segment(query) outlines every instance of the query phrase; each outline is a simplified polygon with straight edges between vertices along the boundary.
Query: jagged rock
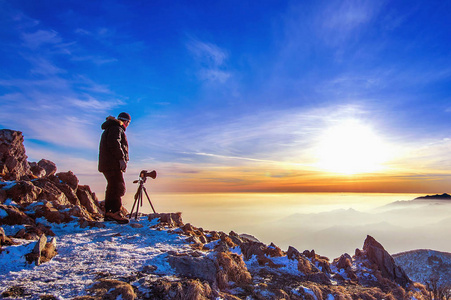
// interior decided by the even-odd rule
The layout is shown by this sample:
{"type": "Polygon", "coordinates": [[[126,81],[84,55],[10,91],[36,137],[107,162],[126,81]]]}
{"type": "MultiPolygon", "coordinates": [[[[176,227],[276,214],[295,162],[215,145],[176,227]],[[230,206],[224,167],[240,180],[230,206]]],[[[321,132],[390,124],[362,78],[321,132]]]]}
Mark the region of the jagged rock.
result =
{"type": "Polygon", "coordinates": [[[38,166],[44,169],[45,170],[45,174],[44,177],[48,177],[53,175],[56,173],[57,169],[56,164],[51,161],[45,159],[41,159],[38,163],[38,166]]]}
{"type": "Polygon", "coordinates": [[[368,235],[364,243],[363,250],[364,250],[369,261],[375,264],[380,271],[382,276],[389,279],[394,281],[404,287],[409,283],[411,283],[411,281],[402,268],[396,265],[394,260],[392,256],[385,250],[383,246],[379,243],[372,237],[368,235]]]}
{"type": "Polygon", "coordinates": [[[33,262],[37,265],[39,265],[46,262],[50,260],[55,256],[56,256],[56,240],[54,237],[51,242],[47,243],[47,238],[45,234],[43,234],[39,239],[35,245],[35,246],[31,253],[30,253],[25,256],[28,263],[33,263],[33,262]]]}
{"type": "Polygon", "coordinates": [[[346,254],[341,255],[339,259],[336,262],[336,267],[339,269],[345,269],[345,270],[351,267],[352,267],[352,258],[349,254],[345,253],[346,254]]]}
{"type": "Polygon", "coordinates": [[[282,250],[277,246],[273,243],[270,244],[270,245],[263,250],[264,254],[265,254],[271,257],[280,257],[284,256],[284,254],[282,250]]]}
{"type": "Polygon", "coordinates": [[[178,213],[153,213],[148,215],[148,220],[151,220],[159,218],[160,220],[160,224],[165,225],[172,227],[180,227],[184,226],[181,215],[183,213],[179,212],[176,212],[178,213]]]}
{"type": "Polygon", "coordinates": [[[41,200],[45,200],[53,202],[56,205],[63,205],[63,206],[71,204],[67,197],[54,183],[49,180],[45,179],[37,179],[33,181],[34,185],[42,189],[42,191],[37,199],[41,200]]]}
{"type": "Polygon", "coordinates": [[[67,199],[72,205],[76,205],[80,206],[82,205],[77,195],[77,189],[74,189],[67,184],[61,181],[56,177],[52,177],[52,183],[65,195],[67,199]]]}
{"type": "Polygon", "coordinates": [[[94,283],[87,291],[93,296],[87,298],[85,297],[77,297],[73,300],[89,299],[116,300],[114,299],[133,300],[138,298],[132,286],[128,283],[116,280],[100,279],[99,281],[94,283]]]}
{"type": "Polygon", "coordinates": [[[204,256],[199,257],[187,256],[177,256],[171,255],[168,259],[169,264],[175,269],[178,274],[191,278],[198,278],[201,280],[205,280],[211,283],[216,282],[216,277],[217,269],[214,260],[208,257],[204,256]]]}
{"type": "Polygon", "coordinates": [[[55,207],[53,203],[48,201],[44,201],[40,203],[31,207],[31,210],[35,212],[34,213],[35,218],[39,218],[44,217],[48,222],[60,224],[58,223],[65,223],[69,222],[73,220],[71,216],[68,212],[69,211],[61,211],[56,208],[55,207]]]}
{"type": "Polygon", "coordinates": [[[0,229],[0,246],[9,245],[14,245],[17,243],[14,243],[12,239],[10,237],[6,236],[4,229],[1,226],[0,229]]]}
{"type": "Polygon", "coordinates": [[[41,178],[45,177],[46,173],[45,169],[38,165],[38,163],[34,162],[29,162],[30,171],[32,172],[33,176],[37,178],[41,178]]]}
{"type": "Polygon", "coordinates": [[[233,253],[227,252],[218,252],[216,256],[217,275],[216,276],[218,285],[221,290],[225,289],[229,287],[229,282],[234,282],[240,285],[244,285],[252,283],[252,277],[247,268],[241,256],[233,253]]]}
{"type": "Polygon", "coordinates": [[[95,214],[101,214],[101,210],[98,199],[97,198],[95,194],[96,193],[91,192],[91,190],[89,186],[85,185],[80,185],[82,186],[78,186],[77,192],[77,196],[80,201],[80,202],[88,211],[89,212],[95,214]]]}
{"type": "Polygon", "coordinates": [[[54,232],[51,229],[51,228],[40,223],[39,222],[36,226],[34,225],[25,225],[25,228],[20,229],[14,236],[16,238],[24,239],[29,240],[35,240],[39,239],[42,235],[51,236],[55,236],[54,232]]]}
{"type": "Polygon", "coordinates": [[[19,180],[27,177],[32,175],[29,166],[25,152],[25,148],[23,145],[23,137],[22,132],[6,129],[2,129],[0,132],[0,177],[3,177],[4,180],[19,180]]]}
{"type": "Polygon", "coordinates": [[[34,225],[35,223],[33,219],[28,216],[22,211],[18,208],[14,206],[0,205],[0,225],[14,225],[27,224],[34,225]]]}
{"type": "Polygon", "coordinates": [[[329,277],[323,272],[316,272],[307,275],[307,280],[310,281],[325,285],[332,285],[332,284],[329,277]]]}
{"type": "Polygon", "coordinates": [[[39,196],[42,192],[42,189],[36,186],[30,181],[18,181],[9,188],[5,189],[6,197],[9,198],[18,204],[22,205],[26,205],[32,203],[37,200],[39,196]]]}
{"type": "Polygon", "coordinates": [[[56,177],[64,183],[65,183],[74,190],[76,190],[78,186],[79,181],[75,174],[71,171],[67,171],[69,172],[60,172],[54,175],[56,176],[56,177]]]}
{"type": "Polygon", "coordinates": [[[300,258],[302,255],[298,250],[291,246],[290,245],[287,251],[287,257],[292,260],[296,260],[300,258]]]}

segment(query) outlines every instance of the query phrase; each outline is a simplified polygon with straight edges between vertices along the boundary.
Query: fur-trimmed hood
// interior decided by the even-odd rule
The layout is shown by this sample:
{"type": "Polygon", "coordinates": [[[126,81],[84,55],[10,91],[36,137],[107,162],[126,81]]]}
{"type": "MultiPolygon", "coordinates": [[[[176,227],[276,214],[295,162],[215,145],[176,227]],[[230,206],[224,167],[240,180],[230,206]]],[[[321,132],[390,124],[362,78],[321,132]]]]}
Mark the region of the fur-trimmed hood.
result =
{"type": "Polygon", "coordinates": [[[108,116],[106,119],[106,120],[101,126],[102,130],[104,130],[110,127],[111,126],[121,126],[125,132],[126,129],[124,125],[123,127],[123,123],[119,120],[112,116],[108,116]]]}

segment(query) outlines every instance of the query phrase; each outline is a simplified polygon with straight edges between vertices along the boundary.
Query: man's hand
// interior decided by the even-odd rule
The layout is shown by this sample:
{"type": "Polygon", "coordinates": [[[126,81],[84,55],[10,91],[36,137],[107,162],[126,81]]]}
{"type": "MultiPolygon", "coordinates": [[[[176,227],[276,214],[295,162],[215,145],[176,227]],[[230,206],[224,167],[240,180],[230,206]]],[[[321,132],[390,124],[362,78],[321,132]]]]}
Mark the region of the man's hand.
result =
{"type": "Polygon", "coordinates": [[[121,171],[125,172],[127,165],[125,161],[124,160],[120,160],[119,162],[121,171]]]}

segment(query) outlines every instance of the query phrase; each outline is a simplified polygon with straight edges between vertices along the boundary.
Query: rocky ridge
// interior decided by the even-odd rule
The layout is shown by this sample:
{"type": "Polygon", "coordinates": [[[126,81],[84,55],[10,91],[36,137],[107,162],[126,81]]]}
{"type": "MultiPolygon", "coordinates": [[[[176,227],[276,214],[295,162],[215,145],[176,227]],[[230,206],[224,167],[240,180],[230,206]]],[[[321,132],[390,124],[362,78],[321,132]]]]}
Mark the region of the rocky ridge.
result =
{"type": "MultiPolygon", "coordinates": [[[[355,255],[344,254],[331,262],[327,257],[316,254],[314,250],[301,252],[290,246],[286,252],[273,244],[266,245],[246,235],[205,230],[182,222],[181,213],[144,215],[145,221],[134,222],[123,227],[143,228],[146,234],[154,235],[158,232],[167,232],[167,237],[177,236],[187,248],[166,251],[164,263],[169,265],[174,276],[169,277],[151,264],[138,265],[139,272],[124,279],[121,275],[99,276],[92,284],[86,286],[84,296],[72,297],[76,299],[115,299],[120,296],[124,299],[428,299],[428,293],[423,285],[412,282],[381,244],[368,235],[362,249],[356,249],[355,255]]],[[[23,240],[35,240],[33,250],[25,255],[27,261],[39,268],[58,254],[58,235],[48,243],[47,237],[56,235],[53,229],[62,224],[73,224],[79,228],[96,228],[100,231],[104,229],[102,205],[88,186],[79,185],[78,179],[71,171],[57,173],[56,165],[46,159],[33,164],[27,162],[22,133],[10,130],[0,130],[0,225],[11,230],[20,228],[10,236],[0,227],[1,251],[9,252],[13,244],[21,245],[23,240]]],[[[7,298],[58,299],[51,295],[30,295],[22,285],[10,285],[3,288],[2,297],[7,298]]]]}

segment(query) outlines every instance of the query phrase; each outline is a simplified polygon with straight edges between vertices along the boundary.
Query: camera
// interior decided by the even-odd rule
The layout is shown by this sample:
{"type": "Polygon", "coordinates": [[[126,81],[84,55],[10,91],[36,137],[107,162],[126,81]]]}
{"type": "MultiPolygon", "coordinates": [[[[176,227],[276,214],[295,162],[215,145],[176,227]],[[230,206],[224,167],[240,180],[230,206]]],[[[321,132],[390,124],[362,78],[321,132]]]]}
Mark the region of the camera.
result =
{"type": "Polygon", "coordinates": [[[146,170],[142,170],[140,173],[139,177],[141,177],[143,179],[147,177],[149,177],[153,179],[155,179],[157,176],[157,174],[155,170],[149,172],[146,170]]]}

